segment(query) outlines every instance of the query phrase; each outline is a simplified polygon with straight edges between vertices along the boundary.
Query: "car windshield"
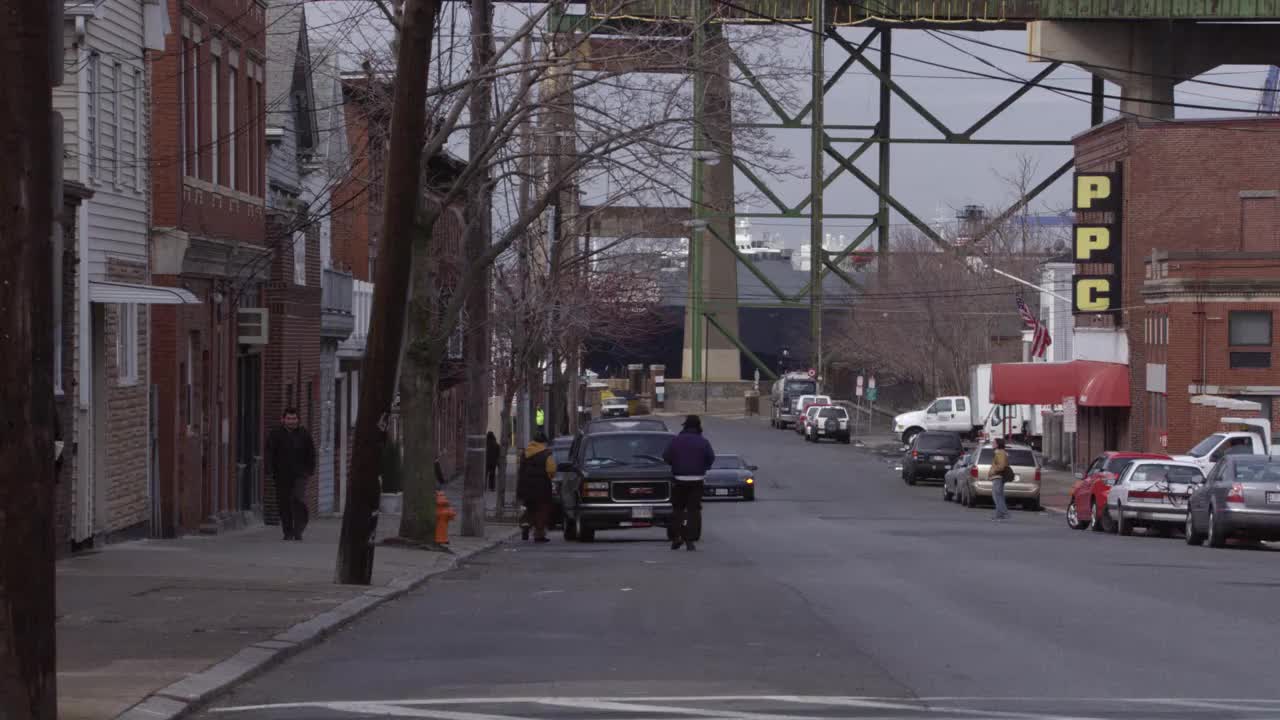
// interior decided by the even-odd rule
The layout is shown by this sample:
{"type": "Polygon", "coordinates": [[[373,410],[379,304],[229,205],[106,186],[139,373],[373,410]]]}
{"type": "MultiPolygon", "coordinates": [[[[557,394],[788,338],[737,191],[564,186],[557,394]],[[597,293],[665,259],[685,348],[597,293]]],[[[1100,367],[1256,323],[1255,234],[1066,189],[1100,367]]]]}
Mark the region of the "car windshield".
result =
{"type": "Polygon", "coordinates": [[[1103,468],[1104,471],[1112,473],[1118,476],[1131,464],[1134,462],[1134,458],[1118,457],[1113,457],[1106,462],[1103,468]]]}
{"type": "Polygon", "coordinates": [[[842,408],[831,407],[827,407],[819,411],[819,418],[825,419],[829,419],[833,418],[838,419],[847,419],[848,415],[846,410],[842,408]]]}
{"type": "Polygon", "coordinates": [[[1204,439],[1190,450],[1187,454],[1194,457],[1204,457],[1216,447],[1222,440],[1225,436],[1221,434],[1212,434],[1204,439]]]}
{"type": "MultiPolygon", "coordinates": [[[[1009,460],[1011,466],[1030,467],[1035,467],[1036,465],[1034,454],[1031,450],[1023,448],[1008,448],[1006,450],[1009,460]]],[[[978,464],[981,465],[987,465],[991,464],[994,453],[994,449],[989,447],[983,449],[980,454],[978,464]]]]}
{"type": "Polygon", "coordinates": [[[816,381],[805,380],[803,381],[788,381],[785,385],[785,394],[793,397],[803,395],[813,395],[816,391],[816,381]]]}
{"type": "Polygon", "coordinates": [[[663,421],[655,419],[622,419],[611,421],[602,421],[592,424],[591,429],[595,432],[611,432],[633,430],[660,431],[666,431],[667,427],[663,421]]]}
{"type": "Polygon", "coordinates": [[[742,469],[746,465],[739,456],[733,455],[717,455],[712,465],[712,469],[742,469]]]}
{"type": "Polygon", "coordinates": [[[916,449],[921,451],[944,450],[960,450],[961,444],[958,435],[950,433],[925,433],[920,435],[916,442],[916,449]]]}
{"type": "Polygon", "coordinates": [[[624,398],[616,397],[613,397],[602,400],[602,404],[608,406],[613,406],[626,405],[628,401],[624,398]]]}
{"type": "Polygon", "coordinates": [[[671,439],[669,435],[654,433],[624,434],[620,433],[592,437],[588,442],[584,456],[585,465],[594,466],[609,464],[641,464],[662,462],[661,458],[671,439]]]}
{"type": "Polygon", "coordinates": [[[1145,464],[1136,467],[1129,478],[1128,483],[1142,487],[1150,485],[1159,486],[1167,484],[1186,484],[1203,482],[1203,474],[1199,468],[1185,466],[1162,464],[1145,464]]]}

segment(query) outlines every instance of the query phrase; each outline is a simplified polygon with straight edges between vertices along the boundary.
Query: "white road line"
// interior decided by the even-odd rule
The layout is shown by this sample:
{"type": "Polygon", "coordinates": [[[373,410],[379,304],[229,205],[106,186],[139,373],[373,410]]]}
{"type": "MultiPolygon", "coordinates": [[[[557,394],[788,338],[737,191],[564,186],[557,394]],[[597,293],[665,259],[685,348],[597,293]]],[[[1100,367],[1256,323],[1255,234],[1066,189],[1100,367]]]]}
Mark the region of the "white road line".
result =
{"type": "Polygon", "coordinates": [[[538,704],[610,712],[649,712],[663,714],[692,716],[702,718],[729,718],[735,720],[825,720],[821,718],[771,713],[756,713],[724,710],[720,709],[704,709],[665,705],[654,705],[638,697],[631,702],[621,702],[602,699],[556,698],[546,698],[537,700],[538,704]]]}
{"type": "MultiPolygon", "coordinates": [[[[1034,712],[1000,711],[926,705],[924,706],[896,706],[902,709],[912,709],[924,713],[941,715],[994,717],[1009,718],[1022,718],[1028,720],[1102,720],[1085,716],[1072,716],[1053,715],[1034,712]]],[[[775,700],[808,704],[817,704],[858,707],[873,707],[868,700],[833,697],[773,696],[775,700]]],[[[918,702],[929,703],[930,699],[916,698],[918,702]]],[[[879,707],[890,708],[895,706],[880,703],[879,707]]]]}
{"type": "Polygon", "coordinates": [[[325,709],[364,714],[403,717],[430,718],[434,720],[523,720],[520,716],[486,714],[435,709],[427,709],[404,706],[394,702],[338,702],[326,705],[325,709]]]}

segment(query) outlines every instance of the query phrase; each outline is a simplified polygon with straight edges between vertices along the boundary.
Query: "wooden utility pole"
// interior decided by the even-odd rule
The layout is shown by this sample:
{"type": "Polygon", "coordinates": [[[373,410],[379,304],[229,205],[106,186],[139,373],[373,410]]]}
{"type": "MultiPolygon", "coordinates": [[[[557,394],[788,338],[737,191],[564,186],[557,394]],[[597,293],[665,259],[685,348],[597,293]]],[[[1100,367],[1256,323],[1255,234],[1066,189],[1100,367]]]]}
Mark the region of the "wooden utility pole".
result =
{"type": "MultiPolygon", "coordinates": [[[[487,270],[481,280],[467,295],[464,325],[464,355],[467,385],[466,450],[461,529],[463,536],[484,537],[486,441],[490,400],[491,354],[489,321],[490,274],[487,270]]],[[[494,53],[492,29],[493,11],[491,0],[471,0],[472,75],[476,85],[470,99],[469,160],[473,163],[486,164],[485,154],[490,138],[492,88],[488,77],[494,53]]],[[[489,171],[482,170],[475,173],[467,192],[466,212],[467,220],[466,255],[468,268],[478,264],[491,243],[491,209],[492,191],[489,171]]]]}
{"type": "Polygon", "coordinates": [[[0,413],[0,581],[0,716],[8,720],[53,720],[56,716],[55,610],[54,451],[52,241],[54,197],[58,190],[54,168],[62,156],[54,151],[52,92],[62,60],[61,41],[53,44],[61,25],[61,1],[1,0],[0,9],[0,57],[9,71],[0,89],[0,151],[5,160],[0,171],[0,255],[8,264],[5,280],[0,283],[0,413]]]}
{"type": "Polygon", "coordinates": [[[335,576],[336,583],[370,584],[380,495],[379,469],[386,429],[395,394],[397,373],[403,343],[415,232],[415,222],[421,194],[421,161],[425,137],[428,73],[433,31],[438,12],[438,0],[405,0],[400,18],[387,165],[384,215],[367,346],[351,463],[351,480],[348,485],[335,576]]]}

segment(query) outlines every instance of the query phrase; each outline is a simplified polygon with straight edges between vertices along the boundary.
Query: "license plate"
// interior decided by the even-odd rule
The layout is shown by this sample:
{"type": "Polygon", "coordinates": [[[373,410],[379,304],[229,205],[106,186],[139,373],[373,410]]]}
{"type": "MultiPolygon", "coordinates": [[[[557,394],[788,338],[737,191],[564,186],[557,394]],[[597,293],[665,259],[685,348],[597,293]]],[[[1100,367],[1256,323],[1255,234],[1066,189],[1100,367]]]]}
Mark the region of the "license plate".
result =
{"type": "Polygon", "coordinates": [[[1269,504],[1280,504],[1280,492],[1266,492],[1266,502],[1269,504]]]}
{"type": "Polygon", "coordinates": [[[817,429],[817,434],[822,435],[823,435],[827,432],[825,430],[819,429],[818,431],[817,429]]]}
{"type": "Polygon", "coordinates": [[[634,519],[651,519],[653,516],[653,509],[647,506],[641,507],[637,506],[632,508],[631,517],[634,519]]]}
{"type": "Polygon", "coordinates": [[[728,489],[722,488],[718,488],[720,489],[715,489],[714,494],[718,496],[725,496],[729,494],[728,489]]]}
{"type": "Polygon", "coordinates": [[[939,462],[947,462],[946,456],[936,455],[932,457],[932,461],[939,462]]]}

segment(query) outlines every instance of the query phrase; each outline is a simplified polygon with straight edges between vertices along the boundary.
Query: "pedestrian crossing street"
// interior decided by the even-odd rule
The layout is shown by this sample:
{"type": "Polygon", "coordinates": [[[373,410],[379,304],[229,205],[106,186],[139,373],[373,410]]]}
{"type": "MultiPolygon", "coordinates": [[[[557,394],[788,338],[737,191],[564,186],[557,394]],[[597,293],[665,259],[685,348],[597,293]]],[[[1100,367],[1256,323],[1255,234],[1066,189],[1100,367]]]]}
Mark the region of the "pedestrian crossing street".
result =
{"type": "Polygon", "coordinates": [[[910,720],[919,718],[969,720],[1078,720],[1189,719],[1246,720],[1280,717],[1280,700],[1163,698],[1011,698],[943,697],[915,698],[761,695],[734,696],[654,697],[536,697],[411,699],[348,701],[323,701],[223,707],[212,712],[231,717],[295,720],[345,720],[370,717],[401,717],[434,720],[833,720],[844,718],[863,720],[910,720]]]}

